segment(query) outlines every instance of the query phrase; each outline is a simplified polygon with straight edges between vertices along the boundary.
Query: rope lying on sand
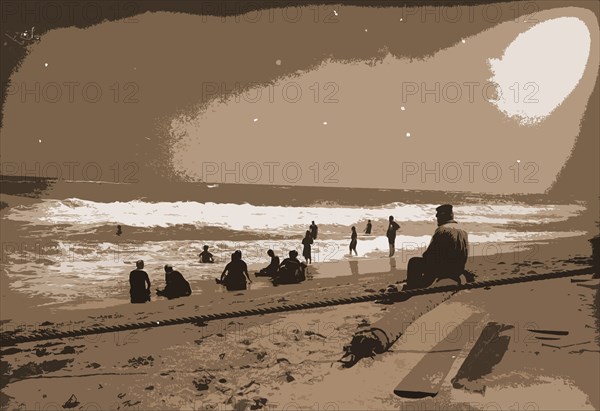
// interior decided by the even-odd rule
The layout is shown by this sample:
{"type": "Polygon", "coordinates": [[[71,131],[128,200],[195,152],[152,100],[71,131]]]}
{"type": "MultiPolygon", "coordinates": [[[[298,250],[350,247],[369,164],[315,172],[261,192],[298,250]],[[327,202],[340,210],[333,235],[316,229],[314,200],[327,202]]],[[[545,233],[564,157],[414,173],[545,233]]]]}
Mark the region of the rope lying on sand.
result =
{"type": "Polygon", "coordinates": [[[399,301],[413,296],[490,287],[503,285],[568,277],[590,274],[595,271],[592,267],[582,269],[552,273],[528,275],[490,280],[478,281],[460,285],[436,286],[424,289],[418,289],[388,293],[371,293],[361,296],[341,298],[334,298],[298,304],[285,304],[268,307],[177,318],[167,320],[140,322],[103,327],[97,326],[67,331],[45,330],[32,331],[28,334],[20,334],[16,332],[8,332],[0,333],[0,344],[4,346],[22,343],[83,336],[96,334],[143,329],[190,323],[204,323],[210,321],[302,310],[381,300],[394,301],[399,301]]]}

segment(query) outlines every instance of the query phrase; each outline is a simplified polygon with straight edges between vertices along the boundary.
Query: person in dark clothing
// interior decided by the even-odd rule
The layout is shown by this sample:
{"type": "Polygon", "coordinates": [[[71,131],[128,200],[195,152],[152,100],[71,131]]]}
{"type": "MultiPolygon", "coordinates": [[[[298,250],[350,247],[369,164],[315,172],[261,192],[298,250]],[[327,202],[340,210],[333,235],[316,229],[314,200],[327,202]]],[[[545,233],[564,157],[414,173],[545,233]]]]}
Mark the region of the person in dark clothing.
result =
{"type": "Polygon", "coordinates": [[[318,227],[313,220],[312,223],[309,227],[312,239],[315,240],[317,239],[318,231],[318,227]]]}
{"type": "Polygon", "coordinates": [[[121,225],[117,225],[117,230],[115,234],[118,236],[121,236],[123,232],[122,233],[122,229],[121,225]]]}
{"type": "Polygon", "coordinates": [[[289,257],[284,259],[280,265],[276,276],[273,277],[273,284],[285,284],[298,283],[306,279],[305,273],[306,265],[298,260],[298,252],[292,249],[289,253],[289,257]]]}
{"type": "Polygon", "coordinates": [[[350,255],[352,255],[352,252],[353,250],[356,256],[358,255],[356,250],[357,242],[357,235],[356,228],[353,226],[352,225],[351,232],[351,241],[349,247],[350,251],[350,255]]]}
{"type": "Polygon", "coordinates": [[[129,280],[130,284],[130,295],[131,303],[144,303],[150,300],[150,290],[151,284],[147,272],[143,270],[144,266],[144,262],[141,260],[136,261],[136,269],[130,272],[129,280]]]}
{"type": "Polygon", "coordinates": [[[262,269],[255,275],[259,276],[269,276],[271,277],[277,273],[280,264],[280,260],[278,256],[276,256],[273,250],[269,249],[267,253],[271,258],[270,264],[266,267],[262,269]]]}
{"type": "Polygon", "coordinates": [[[397,230],[401,227],[394,221],[394,216],[389,216],[389,223],[386,235],[388,239],[389,247],[389,257],[390,257],[394,256],[395,250],[395,244],[396,234],[397,230]]]}
{"type": "Polygon", "coordinates": [[[213,254],[208,251],[209,247],[208,245],[204,245],[203,248],[203,253],[202,251],[199,255],[200,261],[202,263],[214,263],[214,258],[213,254]]]}
{"type": "Polygon", "coordinates": [[[311,264],[311,254],[312,256],[311,246],[313,243],[313,238],[311,232],[312,231],[307,230],[305,234],[305,236],[302,241],[303,247],[303,257],[304,257],[307,264],[311,264]]]}
{"type": "Polygon", "coordinates": [[[435,231],[427,250],[423,253],[422,257],[414,257],[409,260],[407,270],[407,282],[403,289],[425,288],[433,284],[436,280],[448,278],[453,280],[460,284],[461,282],[460,276],[464,275],[468,283],[474,281],[474,275],[464,269],[468,256],[468,234],[458,226],[453,214],[452,205],[445,204],[436,208],[436,215],[438,227],[435,231]]]}
{"type": "Polygon", "coordinates": [[[242,255],[241,251],[237,250],[231,255],[231,260],[225,267],[222,273],[221,278],[216,281],[219,283],[225,285],[228,291],[237,290],[243,290],[247,289],[246,278],[251,284],[252,282],[248,273],[247,264],[242,259],[242,255]]]}
{"type": "Polygon", "coordinates": [[[368,220],[368,222],[366,226],[365,232],[363,232],[367,235],[369,235],[371,234],[372,226],[371,220],[368,220]]]}
{"type": "Polygon", "coordinates": [[[164,266],[165,272],[165,281],[166,285],[163,290],[157,290],[157,295],[164,296],[170,299],[175,298],[191,295],[192,291],[190,285],[179,271],[175,271],[171,265],[168,264],[164,266]]]}

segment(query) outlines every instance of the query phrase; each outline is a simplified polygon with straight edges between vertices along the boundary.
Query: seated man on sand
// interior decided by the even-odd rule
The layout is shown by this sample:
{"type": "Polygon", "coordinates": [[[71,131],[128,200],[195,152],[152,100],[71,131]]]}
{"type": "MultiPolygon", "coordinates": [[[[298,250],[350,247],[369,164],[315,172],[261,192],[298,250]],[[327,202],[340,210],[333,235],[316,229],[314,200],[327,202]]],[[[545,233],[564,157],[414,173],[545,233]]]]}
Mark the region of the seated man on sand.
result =
{"type": "Polygon", "coordinates": [[[407,282],[403,289],[405,290],[430,287],[436,280],[448,278],[461,284],[460,276],[464,274],[468,282],[472,282],[475,277],[464,269],[468,256],[468,234],[460,228],[454,218],[452,205],[446,204],[436,208],[436,215],[438,227],[435,231],[430,243],[422,257],[414,257],[409,260],[407,270],[407,282]]]}
{"type": "Polygon", "coordinates": [[[129,280],[130,284],[130,293],[131,303],[145,303],[146,301],[150,301],[150,288],[151,284],[147,272],[143,270],[144,266],[143,260],[138,260],[136,263],[136,269],[130,272],[129,280]]]}
{"type": "Polygon", "coordinates": [[[285,284],[298,283],[305,280],[305,270],[307,265],[303,263],[298,260],[298,252],[295,250],[290,250],[288,258],[284,259],[279,267],[277,274],[273,279],[274,283],[285,284]]]}
{"type": "Polygon", "coordinates": [[[161,290],[157,290],[157,295],[166,297],[170,299],[175,298],[191,295],[192,291],[190,285],[179,271],[174,271],[172,265],[168,264],[164,266],[166,287],[161,290]]]}
{"type": "Polygon", "coordinates": [[[278,256],[276,256],[273,250],[269,249],[267,253],[271,258],[270,264],[266,267],[261,269],[258,273],[255,274],[258,276],[270,276],[270,277],[274,276],[277,272],[279,268],[280,262],[280,260],[278,256]]]}

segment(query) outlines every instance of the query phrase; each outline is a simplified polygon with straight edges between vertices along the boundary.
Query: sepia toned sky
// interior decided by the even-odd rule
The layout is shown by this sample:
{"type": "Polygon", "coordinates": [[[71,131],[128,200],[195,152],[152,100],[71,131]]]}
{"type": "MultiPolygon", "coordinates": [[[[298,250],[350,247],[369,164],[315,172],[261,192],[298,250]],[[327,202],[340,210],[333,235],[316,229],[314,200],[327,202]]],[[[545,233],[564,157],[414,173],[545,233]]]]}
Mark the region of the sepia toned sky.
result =
{"type": "Polygon", "coordinates": [[[461,8],[463,18],[434,20],[411,9],[380,9],[333,6],[326,8],[279,9],[226,18],[167,13],[145,13],[130,21],[107,22],[86,29],[66,28],[47,32],[13,74],[5,107],[1,143],[3,172],[55,173],[56,163],[65,178],[68,164],[76,163],[72,178],[122,181],[135,163],[136,177],[143,181],[179,181],[236,182],[465,191],[501,193],[541,193],[552,185],[575,145],[587,105],[598,78],[598,22],[590,10],[572,7],[547,10],[515,19],[506,7],[498,19],[480,18],[481,8],[461,8]],[[432,44],[440,44],[437,52],[415,59],[419,49],[430,49],[432,44]]]}

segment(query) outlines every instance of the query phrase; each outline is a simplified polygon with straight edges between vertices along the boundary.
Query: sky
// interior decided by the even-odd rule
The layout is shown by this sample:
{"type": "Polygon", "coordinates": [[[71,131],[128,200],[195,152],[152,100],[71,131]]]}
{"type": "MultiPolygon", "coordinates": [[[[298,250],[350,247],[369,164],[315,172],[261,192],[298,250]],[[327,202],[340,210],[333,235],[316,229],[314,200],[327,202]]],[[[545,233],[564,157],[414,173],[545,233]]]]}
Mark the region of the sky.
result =
{"type": "Polygon", "coordinates": [[[106,22],[86,29],[70,28],[52,30],[44,35],[13,74],[4,110],[5,120],[2,131],[2,173],[60,175],[69,179],[120,182],[189,181],[258,183],[516,193],[540,193],[548,189],[567,160],[579,134],[585,108],[596,83],[598,60],[598,24],[593,12],[577,8],[552,9],[517,19],[429,23],[401,8],[390,10],[334,6],[318,13],[309,8],[288,11],[223,18],[170,13],[145,13],[128,22],[106,22]]]}

